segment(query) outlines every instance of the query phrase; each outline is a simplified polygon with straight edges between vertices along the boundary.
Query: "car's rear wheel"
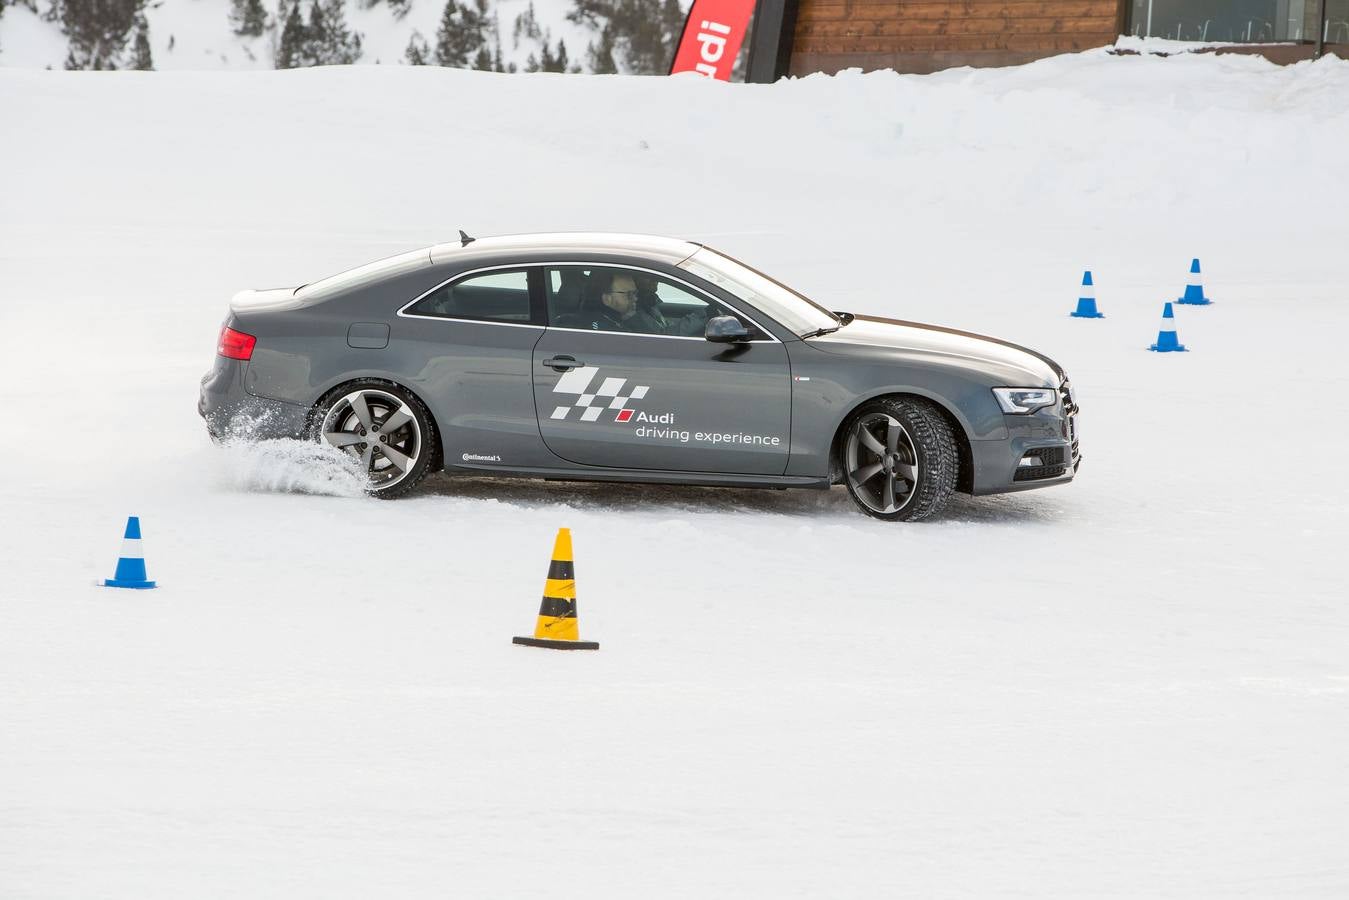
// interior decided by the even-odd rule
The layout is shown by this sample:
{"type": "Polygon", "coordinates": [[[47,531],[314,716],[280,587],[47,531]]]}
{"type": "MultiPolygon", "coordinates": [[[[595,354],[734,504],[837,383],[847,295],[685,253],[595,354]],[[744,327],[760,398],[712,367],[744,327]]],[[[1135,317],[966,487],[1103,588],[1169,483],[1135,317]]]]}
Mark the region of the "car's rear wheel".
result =
{"type": "Polygon", "coordinates": [[[389,498],[403,495],[425,476],[435,454],[437,437],[429,413],[414,395],[393,384],[370,381],[345,385],[329,394],[315,411],[316,438],[348,454],[357,460],[369,481],[369,492],[376,496],[389,498]]]}
{"type": "Polygon", "coordinates": [[[928,517],[944,507],[955,487],[959,463],[958,452],[951,427],[943,415],[929,403],[915,398],[884,398],[864,405],[853,416],[846,427],[843,455],[845,481],[849,494],[861,510],[874,517],[894,521],[913,521],[928,517]]]}

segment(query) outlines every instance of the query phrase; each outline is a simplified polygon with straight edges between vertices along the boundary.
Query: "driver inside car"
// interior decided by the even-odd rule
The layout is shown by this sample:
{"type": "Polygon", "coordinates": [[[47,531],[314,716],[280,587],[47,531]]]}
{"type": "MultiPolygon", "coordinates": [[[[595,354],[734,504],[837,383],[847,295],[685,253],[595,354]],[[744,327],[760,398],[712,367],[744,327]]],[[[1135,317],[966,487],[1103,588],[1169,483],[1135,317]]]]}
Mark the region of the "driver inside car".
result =
{"type": "Polygon", "coordinates": [[[704,332],[707,315],[707,307],[674,319],[665,316],[656,293],[654,280],[643,278],[640,286],[634,274],[621,270],[598,269],[592,274],[585,287],[583,300],[577,313],[559,319],[559,326],[596,330],[658,335],[699,336],[704,332]]]}
{"type": "Polygon", "coordinates": [[[643,316],[642,324],[650,324],[651,330],[646,332],[676,336],[703,336],[707,320],[710,316],[709,307],[704,304],[681,316],[671,317],[666,316],[662,308],[655,280],[637,274],[636,279],[638,288],[637,297],[638,315],[643,316]]]}
{"type": "Polygon", "coordinates": [[[583,286],[581,302],[576,312],[560,316],[556,324],[561,327],[603,331],[625,332],[640,331],[640,322],[630,322],[637,310],[636,297],[636,285],[631,277],[601,269],[591,273],[583,286]]]}

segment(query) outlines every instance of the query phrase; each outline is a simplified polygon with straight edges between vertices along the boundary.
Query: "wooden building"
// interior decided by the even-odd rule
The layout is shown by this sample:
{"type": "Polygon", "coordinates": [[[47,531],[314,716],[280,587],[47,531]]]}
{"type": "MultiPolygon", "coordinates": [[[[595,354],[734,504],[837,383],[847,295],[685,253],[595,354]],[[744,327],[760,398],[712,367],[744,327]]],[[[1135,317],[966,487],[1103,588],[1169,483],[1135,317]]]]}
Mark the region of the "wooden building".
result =
{"type": "Polygon", "coordinates": [[[907,73],[925,73],[957,66],[999,66],[1019,64],[1052,55],[1114,44],[1119,35],[1136,34],[1183,40],[1234,41],[1247,45],[1219,52],[1257,52],[1284,63],[1332,52],[1349,55],[1349,0],[758,0],[751,38],[747,81],[770,82],[782,76],[837,71],[848,68],[889,69],[907,73]]]}

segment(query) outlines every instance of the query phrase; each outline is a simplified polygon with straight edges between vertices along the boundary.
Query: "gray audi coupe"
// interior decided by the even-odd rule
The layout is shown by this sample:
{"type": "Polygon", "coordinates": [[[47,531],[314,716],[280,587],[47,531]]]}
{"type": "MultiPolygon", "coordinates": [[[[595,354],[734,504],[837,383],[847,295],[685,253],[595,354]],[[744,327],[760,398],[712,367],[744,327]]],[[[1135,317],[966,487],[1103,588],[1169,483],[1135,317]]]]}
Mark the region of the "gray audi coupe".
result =
{"type": "Polygon", "coordinates": [[[842,483],[862,511],[883,520],[918,520],[941,509],[953,491],[988,494],[1067,483],[1080,465],[1072,391],[1065,371],[1048,357],[1004,341],[945,328],[830,310],[745,264],[697,242],[626,234],[549,234],[472,238],[462,233],[459,240],[394,256],[301,287],[242,292],[232,299],[211,370],[201,381],[199,410],[212,437],[295,438],[325,442],[359,460],[375,497],[403,496],[430,471],[543,479],[821,489],[842,483]]]}

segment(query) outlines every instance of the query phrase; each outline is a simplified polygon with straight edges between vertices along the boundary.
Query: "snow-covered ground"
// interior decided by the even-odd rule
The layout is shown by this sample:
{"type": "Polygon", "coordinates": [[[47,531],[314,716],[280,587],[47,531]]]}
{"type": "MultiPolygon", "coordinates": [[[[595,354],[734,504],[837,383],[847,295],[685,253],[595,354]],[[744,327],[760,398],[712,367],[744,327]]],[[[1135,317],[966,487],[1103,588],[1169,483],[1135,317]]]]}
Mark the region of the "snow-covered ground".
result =
{"type": "Polygon", "coordinates": [[[0,893],[4,898],[593,897],[1343,897],[1349,894],[1349,616],[1343,558],[1346,545],[1346,237],[1349,64],[1332,59],[1280,69],[1251,57],[1114,57],[1097,51],[1008,70],[813,77],[766,86],[588,76],[506,76],[390,66],[258,73],[75,73],[0,69],[0,365],[9,420],[0,502],[0,893]],[[211,448],[193,406],[231,292],[294,283],[456,233],[595,228],[672,233],[714,243],[836,307],[939,322],[1026,342],[1066,364],[1082,400],[1085,464],[1073,486],[998,498],[961,499],[935,522],[890,526],[856,514],[844,495],[433,479],[406,502],[306,494],[301,448],[211,448]],[[555,654],[510,645],[531,629],[557,527],[574,531],[583,637],[601,641],[598,654],[555,654]],[[1179,295],[1191,256],[1201,256],[1214,307],[1177,309],[1186,354],[1149,354],[1163,301],[1179,295]],[[154,592],[107,591],[126,515],[141,515],[154,592]],[[1083,268],[1094,270],[1105,320],[1069,319],[1083,268]]]}

